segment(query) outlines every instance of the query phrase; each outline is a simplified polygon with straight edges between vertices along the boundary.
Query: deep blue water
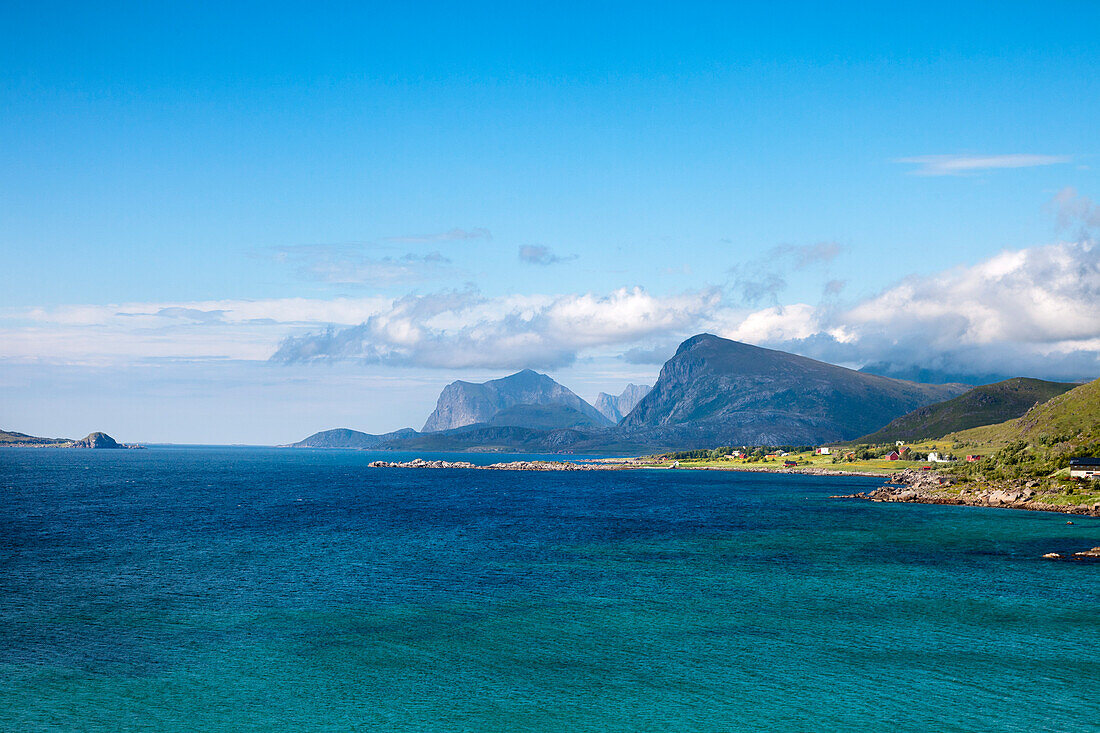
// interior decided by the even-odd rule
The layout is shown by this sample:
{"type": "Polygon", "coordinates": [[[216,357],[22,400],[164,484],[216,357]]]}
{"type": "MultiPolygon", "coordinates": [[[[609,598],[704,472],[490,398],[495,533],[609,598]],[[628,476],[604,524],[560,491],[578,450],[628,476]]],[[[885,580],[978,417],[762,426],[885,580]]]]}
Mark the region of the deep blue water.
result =
{"type": "Polygon", "coordinates": [[[1100,520],[1004,510],[868,503],[827,498],[879,484],[873,479],[676,471],[549,473],[368,469],[375,455],[359,452],[197,448],[120,451],[0,450],[0,728],[7,730],[658,730],[1098,730],[1100,718],[1100,565],[1040,560],[1043,552],[1100,546],[1100,520]]]}

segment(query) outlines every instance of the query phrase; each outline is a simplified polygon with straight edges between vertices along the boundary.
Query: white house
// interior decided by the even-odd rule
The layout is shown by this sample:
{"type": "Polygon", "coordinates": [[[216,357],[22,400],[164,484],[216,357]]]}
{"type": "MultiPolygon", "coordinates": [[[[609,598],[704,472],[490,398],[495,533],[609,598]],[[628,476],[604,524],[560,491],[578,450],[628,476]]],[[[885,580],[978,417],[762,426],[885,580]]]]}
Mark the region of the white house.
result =
{"type": "Polygon", "coordinates": [[[928,462],[933,463],[949,463],[954,460],[951,456],[933,451],[928,454],[928,462]]]}
{"type": "Polygon", "coordinates": [[[1100,477],[1100,458],[1092,457],[1086,457],[1084,458],[1072,458],[1070,461],[1070,478],[1093,478],[1100,477]]]}
{"type": "Polygon", "coordinates": [[[815,455],[830,455],[831,451],[830,447],[820,447],[815,449],[815,455]]]}

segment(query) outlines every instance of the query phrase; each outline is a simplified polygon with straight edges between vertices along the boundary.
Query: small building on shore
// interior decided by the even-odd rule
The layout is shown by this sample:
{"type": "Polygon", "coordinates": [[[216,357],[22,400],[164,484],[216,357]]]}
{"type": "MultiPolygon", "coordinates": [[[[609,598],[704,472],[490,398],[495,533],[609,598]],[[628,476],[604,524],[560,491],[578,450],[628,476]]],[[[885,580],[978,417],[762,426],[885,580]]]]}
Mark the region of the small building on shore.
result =
{"type": "Polygon", "coordinates": [[[1100,457],[1081,457],[1070,459],[1070,478],[1100,478],[1100,457]]]}

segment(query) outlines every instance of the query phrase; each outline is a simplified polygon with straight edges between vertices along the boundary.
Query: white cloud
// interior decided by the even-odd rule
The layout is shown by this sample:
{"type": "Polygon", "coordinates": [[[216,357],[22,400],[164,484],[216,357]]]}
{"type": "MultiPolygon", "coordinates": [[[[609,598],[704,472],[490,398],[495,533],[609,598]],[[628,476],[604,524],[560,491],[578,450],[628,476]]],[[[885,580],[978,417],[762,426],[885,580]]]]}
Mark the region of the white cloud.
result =
{"type": "Polygon", "coordinates": [[[620,289],[607,294],[542,294],[486,297],[471,288],[395,298],[285,299],[79,305],[0,311],[0,352],[7,361],[68,364],[127,364],[148,360],[266,360],[277,352],[277,362],[356,361],[441,368],[482,367],[489,368],[550,367],[571,363],[585,352],[615,347],[615,353],[646,340],[680,338],[690,335],[720,312],[720,291],[710,290],[658,297],[640,288],[620,289]]]}
{"type": "Polygon", "coordinates": [[[884,363],[914,367],[934,367],[955,373],[1025,375],[1065,378],[1094,378],[1100,375],[1100,246],[1090,240],[1017,250],[1006,250],[974,265],[959,267],[927,277],[911,277],[869,298],[843,309],[799,304],[760,309],[724,331],[727,336],[754,343],[789,349],[834,362],[855,364],[884,363]]]}
{"type": "Polygon", "coordinates": [[[393,307],[354,327],[311,332],[286,338],[272,359],[287,363],[354,359],[366,362],[446,368],[550,368],[572,363],[584,349],[634,343],[642,339],[674,333],[689,334],[718,308],[721,295],[716,291],[703,291],[665,297],[654,296],[640,288],[620,289],[604,296],[589,294],[513,299],[484,299],[472,291],[408,297],[394,301],[393,307]]]}
{"type": "Polygon", "coordinates": [[[521,245],[518,250],[519,260],[524,263],[538,265],[548,265],[571,261],[576,259],[576,255],[564,256],[560,256],[554,253],[546,246],[534,245],[521,245]]]}
{"type": "Polygon", "coordinates": [[[1067,163],[1071,162],[1072,157],[1062,155],[1012,154],[979,156],[969,155],[933,155],[902,158],[895,162],[917,165],[910,173],[914,175],[931,176],[962,175],[1000,169],[1009,169],[1035,167],[1067,163]]]}
{"type": "Polygon", "coordinates": [[[774,306],[751,313],[732,329],[725,330],[722,335],[735,340],[753,343],[790,341],[808,338],[821,330],[822,326],[817,309],[810,305],[800,303],[786,306],[774,306]]]}
{"type": "Polygon", "coordinates": [[[0,355],[4,360],[39,363],[96,364],[128,363],[149,359],[220,360],[265,360],[288,329],[297,324],[355,324],[390,306],[392,298],[372,298],[320,300],[297,298],[286,299],[72,305],[44,308],[0,310],[0,355]]]}
{"type": "MultiPolygon", "coordinates": [[[[909,277],[860,302],[843,302],[841,281],[830,282],[822,304],[778,303],[776,288],[767,292],[775,301],[753,311],[729,307],[736,286],[657,296],[642,288],[623,288],[607,293],[543,293],[489,297],[472,288],[399,297],[242,300],[107,304],[0,310],[0,359],[38,363],[128,364],[148,360],[272,360],[290,363],[350,361],[444,369],[552,368],[587,359],[621,359],[620,363],[651,363],[670,353],[678,339],[706,331],[852,366],[880,363],[972,374],[1011,373],[1053,378],[1086,378],[1100,375],[1100,245],[1092,235],[1100,214],[1093,202],[1067,189],[1053,201],[1065,229],[1079,231],[1079,239],[1019,250],[1005,250],[982,261],[927,276],[909,277]]],[[[774,256],[789,265],[827,263],[841,250],[833,244],[775,249],[774,256]]]]}

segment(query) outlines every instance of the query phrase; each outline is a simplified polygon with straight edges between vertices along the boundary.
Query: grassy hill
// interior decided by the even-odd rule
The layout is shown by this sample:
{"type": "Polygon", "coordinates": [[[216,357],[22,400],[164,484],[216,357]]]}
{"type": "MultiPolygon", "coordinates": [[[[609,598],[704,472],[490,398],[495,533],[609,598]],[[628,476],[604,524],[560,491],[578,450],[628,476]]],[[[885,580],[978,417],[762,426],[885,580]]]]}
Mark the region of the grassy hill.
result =
{"type": "Polygon", "coordinates": [[[1095,380],[1066,392],[1030,409],[1021,417],[996,424],[979,427],[953,433],[945,437],[944,442],[949,442],[957,453],[974,453],[986,456],[981,461],[956,468],[960,474],[973,478],[1014,478],[1048,476],[1066,467],[1071,457],[1100,455],[1100,380],[1095,380]]]}
{"type": "Polygon", "coordinates": [[[890,443],[899,440],[910,442],[925,439],[935,439],[971,428],[996,424],[1022,416],[1031,408],[1075,388],[1077,384],[1050,382],[1029,378],[1015,378],[992,384],[978,387],[950,400],[919,408],[894,420],[880,430],[859,438],[854,442],[871,444],[890,443]]]}
{"type": "Polygon", "coordinates": [[[1021,417],[1003,422],[956,432],[945,437],[950,440],[967,445],[1001,448],[1014,442],[1023,441],[1033,445],[1044,446],[1056,451],[1063,451],[1100,442],[1100,380],[1096,380],[1077,387],[1032,408],[1021,417]]]}

